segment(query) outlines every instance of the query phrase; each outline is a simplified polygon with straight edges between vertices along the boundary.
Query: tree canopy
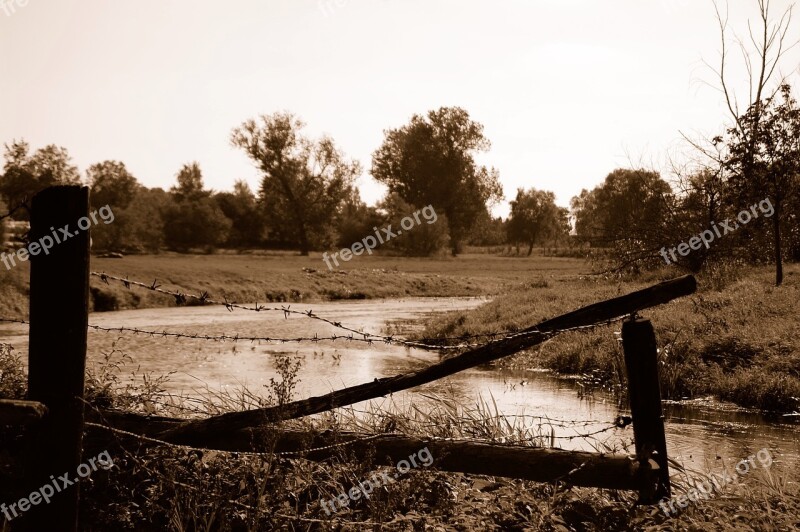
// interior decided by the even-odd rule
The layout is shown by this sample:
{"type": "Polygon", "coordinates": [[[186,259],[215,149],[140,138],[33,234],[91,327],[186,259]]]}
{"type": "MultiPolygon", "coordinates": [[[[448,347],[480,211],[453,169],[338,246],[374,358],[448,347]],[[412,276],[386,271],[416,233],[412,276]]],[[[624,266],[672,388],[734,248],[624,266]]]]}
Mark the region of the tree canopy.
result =
{"type": "Polygon", "coordinates": [[[270,115],[263,115],[257,120],[248,120],[233,131],[231,138],[232,144],[243,149],[263,174],[259,194],[267,225],[272,232],[298,244],[302,254],[307,255],[312,248],[328,246],[335,238],[334,227],[339,211],[350,193],[356,179],[362,171],[358,162],[348,160],[327,135],[315,141],[302,135],[303,122],[290,113],[277,113],[270,115]]]}
{"type": "Polygon", "coordinates": [[[503,198],[497,170],[476,164],[474,153],[489,150],[490,143],[483,133],[483,126],[471,119],[466,111],[458,107],[443,107],[424,116],[414,115],[408,125],[385,131],[383,144],[373,153],[372,174],[375,179],[387,185],[390,194],[395,193],[412,205],[431,205],[447,217],[452,254],[457,254],[482,213],[486,213],[489,205],[503,198]]]}

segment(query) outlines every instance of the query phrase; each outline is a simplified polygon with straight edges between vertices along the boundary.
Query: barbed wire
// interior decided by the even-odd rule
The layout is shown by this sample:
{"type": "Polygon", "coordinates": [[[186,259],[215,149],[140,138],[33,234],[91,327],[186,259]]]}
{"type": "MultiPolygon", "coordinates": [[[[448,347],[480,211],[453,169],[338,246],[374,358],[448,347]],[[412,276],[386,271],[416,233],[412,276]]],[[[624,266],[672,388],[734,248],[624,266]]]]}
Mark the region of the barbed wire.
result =
{"type": "Polygon", "coordinates": [[[553,334],[595,327],[623,319],[624,316],[595,324],[544,332],[536,330],[527,331],[507,330],[451,337],[427,338],[417,341],[402,339],[395,339],[393,335],[379,334],[346,326],[339,322],[316,314],[311,310],[293,310],[290,306],[271,307],[257,303],[253,306],[244,305],[228,301],[224,295],[224,301],[213,300],[207,291],[203,291],[200,295],[163,289],[156,279],[150,284],[100,272],[91,272],[91,275],[99,278],[108,285],[110,280],[122,283],[126,288],[137,287],[157,292],[175,298],[177,305],[183,305],[190,299],[197,301],[204,305],[221,305],[231,312],[235,309],[259,312],[282,312],[287,319],[290,315],[302,316],[322,322],[350,333],[349,335],[334,335],[322,337],[279,338],[230,335],[203,335],[139,330],[131,328],[119,328],[111,327],[109,331],[130,332],[184,338],[230,341],[238,340],[288,342],[332,340],[342,339],[369,343],[378,342],[432,350],[445,349],[459,349],[483,346],[487,343],[462,343],[458,345],[443,345],[427,343],[426,341],[456,341],[460,342],[476,338],[489,338],[493,341],[508,339],[512,337],[533,334],[553,334]]]}
{"type": "MultiPolygon", "coordinates": [[[[172,338],[236,343],[240,341],[276,343],[294,343],[332,341],[360,342],[369,345],[379,343],[390,345],[396,345],[427,350],[457,350],[480,347],[507,340],[537,335],[552,337],[562,333],[580,330],[592,329],[624,320],[627,316],[621,316],[593,324],[546,331],[533,330],[517,332],[507,331],[499,331],[491,334],[495,339],[482,343],[465,343],[453,345],[442,345],[428,344],[417,341],[396,338],[392,335],[376,337],[362,337],[351,335],[339,335],[321,336],[317,334],[312,336],[286,337],[254,336],[234,334],[213,335],[160,330],[150,330],[123,326],[111,327],[89,324],[88,328],[93,330],[110,333],[127,333],[155,338],[172,338]]],[[[23,324],[29,325],[31,322],[21,319],[0,317],[0,322],[23,324]]]]}
{"type": "Polygon", "coordinates": [[[387,335],[380,335],[366,331],[362,331],[346,326],[339,322],[317,315],[311,310],[293,310],[288,306],[272,307],[261,305],[256,302],[255,306],[250,306],[228,301],[227,297],[223,296],[224,301],[214,300],[208,292],[204,291],[199,294],[185,293],[178,291],[171,291],[163,289],[156,279],[150,284],[104,273],[90,272],[90,275],[97,277],[108,285],[110,280],[119,282],[129,289],[133,286],[146,289],[175,298],[176,304],[180,306],[186,304],[188,299],[196,300],[202,305],[218,305],[223,306],[230,312],[236,309],[259,312],[282,312],[287,319],[290,315],[302,316],[319,321],[362,337],[366,339],[383,340],[387,335]]]}

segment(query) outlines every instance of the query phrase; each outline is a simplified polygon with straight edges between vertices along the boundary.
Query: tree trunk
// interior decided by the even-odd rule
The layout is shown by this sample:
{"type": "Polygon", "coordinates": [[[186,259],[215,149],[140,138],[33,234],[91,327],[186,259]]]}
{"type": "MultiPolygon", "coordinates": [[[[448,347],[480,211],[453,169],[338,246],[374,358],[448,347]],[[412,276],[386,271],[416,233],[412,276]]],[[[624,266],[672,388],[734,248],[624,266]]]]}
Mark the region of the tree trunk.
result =
{"type": "Polygon", "coordinates": [[[527,254],[527,256],[531,256],[534,244],[534,242],[532,241],[530,242],[529,243],[529,248],[527,254]]]}

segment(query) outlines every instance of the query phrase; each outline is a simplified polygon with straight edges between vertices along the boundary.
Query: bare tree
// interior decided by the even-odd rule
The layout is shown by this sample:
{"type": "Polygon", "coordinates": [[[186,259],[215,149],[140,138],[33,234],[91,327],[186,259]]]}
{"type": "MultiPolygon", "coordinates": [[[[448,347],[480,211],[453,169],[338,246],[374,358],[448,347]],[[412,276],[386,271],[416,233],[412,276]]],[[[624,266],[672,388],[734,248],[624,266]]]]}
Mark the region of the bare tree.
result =
{"type": "MultiPolygon", "coordinates": [[[[718,66],[702,61],[714,74],[716,80],[714,84],[706,83],[721,92],[732,122],[727,139],[719,135],[709,139],[693,139],[682,133],[683,138],[706,158],[707,172],[694,172],[694,178],[682,181],[687,190],[708,200],[708,215],[713,216],[716,211],[716,203],[721,190],[731,192],[729,185],[733,179],[744,185],[754,185],[756,171],[755,156],[763,134],[764,106],[773,99],[786,83],[788,75],[781,72],[781,65],[787,53],[797,45],[798,41],[790,42],[789,33],[792,18],[793,6],[789,6],[777,17],[772,16],[770,0],[757,0],[758,16],[755,22],[748,20],[746,38],[729,31],[727,5],[724,13],[716,1],[714,6],[719,29],[721,47],[718,66]],[[730,71],[733,67],[733,53],[736,49],[740,53],[743,67],[747,73],[747,100],[743,103],[731,80],[730,71]],[[738,159],[736,165],[731,165],[729,143],[732,138],[745,149],[738,159]]],[[[776,285],[782,284],[782,266],[779,217],[775,216],[773,223],[774,260],[776,267],[776,285]]]]}

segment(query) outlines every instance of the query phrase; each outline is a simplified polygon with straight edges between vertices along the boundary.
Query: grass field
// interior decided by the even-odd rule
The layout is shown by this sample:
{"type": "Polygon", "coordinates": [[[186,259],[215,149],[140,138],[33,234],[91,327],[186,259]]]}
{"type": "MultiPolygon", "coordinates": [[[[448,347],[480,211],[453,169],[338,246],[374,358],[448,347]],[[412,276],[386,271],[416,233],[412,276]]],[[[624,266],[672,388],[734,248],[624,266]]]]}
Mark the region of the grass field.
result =
{"type": "MultiPolygon", "coordinates": [[[[427,259],[374,256],[355,257],[336,271],[329,271],[318,252],[305,258],[293,253],[191,255],[170,254],[131,256],[122,259],[92,258],[92,270],[141,281],[149,284],[156,280],[166,289],[194,293],[205,291],[218,298],[225,296],[231,301],[246,302],[289,302],[429,296],[433,297],[497,295],[508,292],[530,280],[545,278],[568,278],[588,272],[588,268],[583,260],[552,257],[510,258],[480,254],[463,255],[456,258],[427,259]]],[[[175,300],[159,294],[128,290],[118,283],[106,285],[93,277],[91,299],[94,310],[110,310],[174,306],[175,300]]],[[[28,285],[28,263],[24,264],[10,271],[0,270],[0,314],[12,317],[26,316],[28,285]]]]}

